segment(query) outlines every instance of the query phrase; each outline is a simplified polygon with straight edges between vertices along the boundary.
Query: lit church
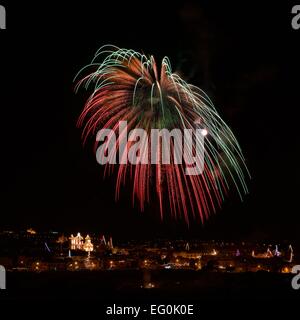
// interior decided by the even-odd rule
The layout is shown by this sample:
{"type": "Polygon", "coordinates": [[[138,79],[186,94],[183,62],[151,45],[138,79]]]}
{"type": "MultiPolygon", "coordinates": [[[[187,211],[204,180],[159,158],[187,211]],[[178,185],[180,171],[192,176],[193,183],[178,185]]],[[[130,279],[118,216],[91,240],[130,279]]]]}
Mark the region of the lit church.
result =
{"type": "Polygon", "coordinates": [[[85,239],[82,237],[80,233],[78,233],[76,237],[72,234],[69,239],[70,239],[71,248],[69,249],[74,250],[81,250],[85,251],[89,253],[93,251],[94,250],[94,246],[89,235],[86,236],[85,239]]]}

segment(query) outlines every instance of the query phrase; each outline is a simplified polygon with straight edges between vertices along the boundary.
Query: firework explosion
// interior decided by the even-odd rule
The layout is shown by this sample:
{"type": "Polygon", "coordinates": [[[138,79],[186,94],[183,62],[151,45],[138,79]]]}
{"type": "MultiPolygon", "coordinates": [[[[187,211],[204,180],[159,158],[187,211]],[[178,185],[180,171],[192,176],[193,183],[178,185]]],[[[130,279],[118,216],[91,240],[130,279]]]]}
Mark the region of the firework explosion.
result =
{"type": "MultiPolygon", "coordinates": [[[[92,87],[93,92],[87,101],[78,120],[78,126],[83,128],[82,137],[84,144],[89,136],[96,136],[99,129],[111,129],[116,135],[116,149],[121,160],[127,158],[127,150],[132,146],[133,142],[127,140],[127,131],[140,127],[150,134],[151,129],[192,129],[194,133],[201,126],[205,141],[205,148],[203,169],[202,174],[194,175],[186,175],[186,169],[195,159],[195,146],[189,145],[188,159],[181,164],[176,164],[174,152],[170,159],[170,163],[166,164],[161,161],[162,147],[162,141],[157,141],[156,148],[157,161],[155,165],[142,163],[132,164],[122,161],[118,164],[105,163],[104,175],[109,174],[116,168],[116,201],[119,197],[120,187],[129,179],[133,184],[132,200],[138,199],[140,210],[144,210],[145,202],[149,203],[153,196],[158,200],[162,218],[165,206],[169,207],[172,215],[176,217],[183,214],[187,224],[191,214],[194,218],[200,216],[202,223],[221,205],[231,186],[235,187],[241,199],[248,192],[245,180],[248,173],[240,147],[233,133],[218,114],[210,98],[198,87],[188,84],[172,71],[168,57],[164,57],[159,68],[152,56],[148,57],[133,50],[121,49],[111,46],[104,46],[98,50],[92,62],[81,70],[75,78],[81,77],[76,86],[76,91],[81,85],[88,89],[92,87]],[[127,129],[120,132],[119,121],[127,121],[127,129]],[[125,143],[127,148],[120,148],[125,143]]],[[[147,140],[142,140],[140,144],[140,151],[149,154],[151,149],[147,140]]],[[[175,151],[174,142],[170,140],[170,150],[175,151]]],[[[100,142],[95,141],[95,151],[100,142]]],[[[193,140],[198,140],[197,136],[193,133],[193,140]]],[[[107,136],[108,143],[112,136],[107,136]]]]}

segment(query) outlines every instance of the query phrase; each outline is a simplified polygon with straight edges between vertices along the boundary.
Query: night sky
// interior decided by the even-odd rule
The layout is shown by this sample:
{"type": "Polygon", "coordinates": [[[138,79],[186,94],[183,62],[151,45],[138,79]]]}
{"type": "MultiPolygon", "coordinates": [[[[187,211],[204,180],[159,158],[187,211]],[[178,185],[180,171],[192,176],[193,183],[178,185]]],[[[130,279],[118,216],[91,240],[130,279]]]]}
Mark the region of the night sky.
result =
{"type": "Polygon", "coordinates": [[[263,7],[261,2],[245,4],[219,4],[215,1],[186,1],[165,5],[148,2],[134,8],[130,3],[103,5],[87,1],[64,8],[51,1],[51,5],[7,4],[7,30],[0,32],[1,124],[2,174],[1,229],[36,228],[40,230],[55,230],[68,232],[87,231],[110,234],[115,238],[189,237],[231,239],[290,239],[299,240],[300,228],[299,197],[299,137],[297,119],[299,104],[299,50],[300,30],[296,31],[291,28],[291,4],[273,4],[263,7]],[[183,221],[175,221],[167,218],[161,223],[158,207],[153,203],[142,213],[131,207],[130,187],[125,189],[119,202],[114,202],[114,180],[109,178],[103,181],[101,168],[97,163],[90,146],[83,147],[76,121],[90,92],[74,93],[73,77],[81,67],[89,62],[98,48],[107,43],[152,54],[159,60],[165,55],[169,56],[174,70],[186,80],[204,89],[212,99],[218,111],[236,135],[243,150],[252,178],[249,182],[250,193],[242,204],[234,194],[225,201],[224,207],[203,226],[199,221],[192,221],[189,229],[183,221]]]}

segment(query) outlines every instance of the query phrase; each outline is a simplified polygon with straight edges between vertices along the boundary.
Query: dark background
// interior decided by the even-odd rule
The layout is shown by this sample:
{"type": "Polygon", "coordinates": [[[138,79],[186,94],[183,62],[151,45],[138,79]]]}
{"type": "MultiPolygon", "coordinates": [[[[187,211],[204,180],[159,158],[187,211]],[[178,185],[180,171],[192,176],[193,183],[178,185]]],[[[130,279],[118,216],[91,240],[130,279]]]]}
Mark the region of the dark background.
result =
{"type": "Polygon", "coordinates": [[[135,5],[130,2],[121,4],[86,1],[67,5],[52,2],[41,4],[6,4],[7,16],[7,30],[0,30],[1,126],[2,198],[0,229],[32,228],[70,232],[85,231],[110,234],[116,239],[128,238],[181,237],[240,239],[290,239],[299,241],[300,228],[299,197],[299,143],[298,139],[299,75],[298,71],[300,30],[292,30],[291,23],[293,2],[276,3],[246,2],[187,1],[168,3],[141,2],[135,5]],[[242,204],[235,196],[227,199],[222,209],[202,226],[199,221],[192,221],[188,228],[183,221],[175,221],[167,218],[162,223],[155,203],[148,207],[143,213],[131,208],[130,188],[124,191],[118,204],[114,200],[114,179],[102,180],[102,168],[97,164],[91,147],[82,148],[80,130],[76,128],[76,120],[89,93],[74,94],[73,77],[81,67],[90,62],[96,50],[107,43],[155,55],[158,60],[166,55],[170,58],[174,71],[178,72],[188,81],[202,88],[210,95],[222,117],[234,131],[243,149],[252,178],[249,183],[250,193],[242,204]]]}

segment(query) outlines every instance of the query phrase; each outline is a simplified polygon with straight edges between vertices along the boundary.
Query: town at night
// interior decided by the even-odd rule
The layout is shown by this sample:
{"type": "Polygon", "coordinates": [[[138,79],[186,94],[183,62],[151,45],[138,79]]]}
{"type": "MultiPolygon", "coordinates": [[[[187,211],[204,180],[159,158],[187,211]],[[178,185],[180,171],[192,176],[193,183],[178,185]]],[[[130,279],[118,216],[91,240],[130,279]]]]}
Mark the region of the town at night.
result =
{"type": "MultiPolygon", "coordinates": [[[[248,241],[196,240],[168,240],[164,239],[148,240],[131,240],[123,241],[104,235],[75,233],[70,235],[65,235],[55,231],[39,232],[30,228],[19,232],[9,230],[1,231],[0,236],[1,249],[0,256],[0,263],[5,266],[11,286],[21,289],[27,286],[31,274],[42,274],[37,277],[61,275],[68,273],[74,273],[71,277],[76,283],[85,274],[92,276],[113,278],[111,285],[117,289],[124,290],[142,291],[146,289],[169,289],[173,287],[179,288],[203,286],[203,281],[196,280],[204,277],[213,278],[218,281],[229,274],[234,278],[236,274],[245,274],[245,278],[257,275],[278,281],[291,278],[293,267],[299,264],[299,248],[295,247],[288,241],[277,242],[273,241],[248,241]],[[21,280],[18,284],[15,279],[21,280]]],[[[107,285],[107,283],[101,284],[96,281],[99,287],[107,285]]]]}
{"type": "Polygon", "coordinates": [[[95,271],[118,270],[179,270],[177,269],[213,272],[229,272],[233,273],[254,272],[291,273],[293,266],[299,264],[299,255],[295,254],[292,244],[287,241],[278,242],[274,241],[255,242],[211,240],[168,240],[164,239],[144,240],[113,241],[112,237],[105,237],[105,235],[81,235],[81,233],[64,235],[54,231],[50,232],[38,232],[30,228],[25,231],[16,232],[12,231],[1,231],[0,236],[1,245],[0,262],[10,272],[81,271],[86,270],[95,271]]]}

